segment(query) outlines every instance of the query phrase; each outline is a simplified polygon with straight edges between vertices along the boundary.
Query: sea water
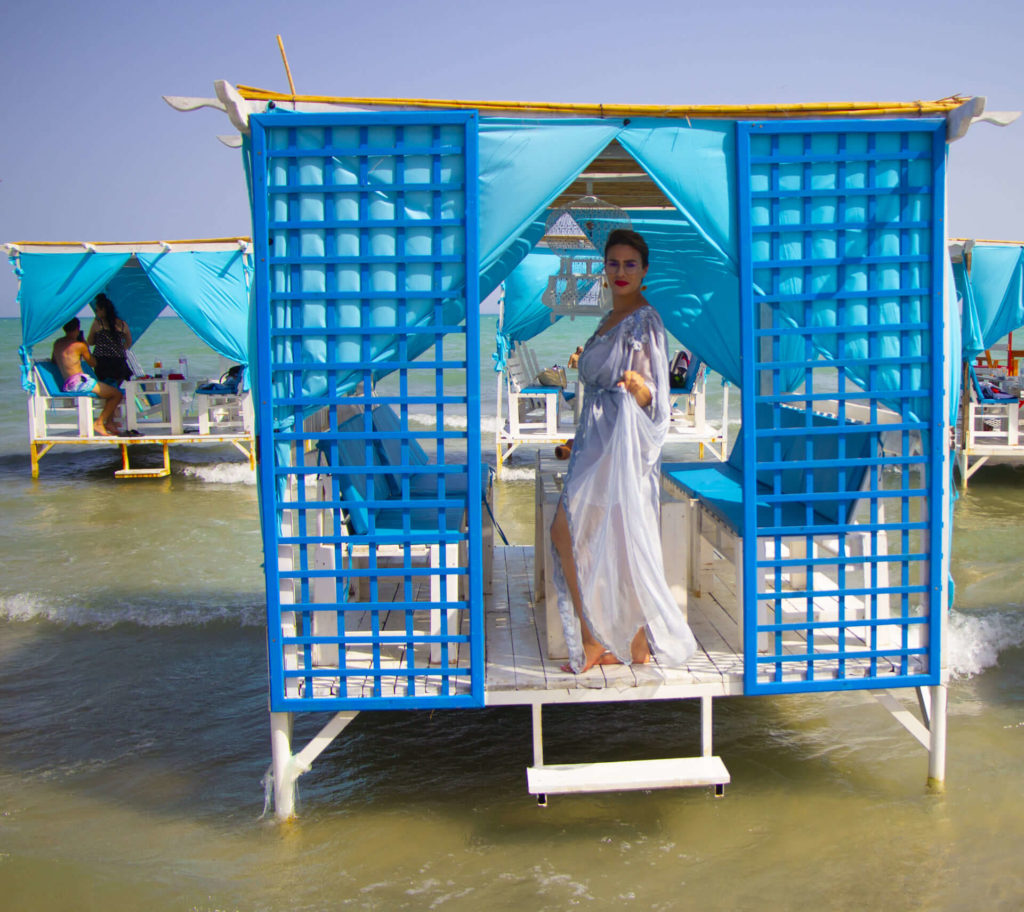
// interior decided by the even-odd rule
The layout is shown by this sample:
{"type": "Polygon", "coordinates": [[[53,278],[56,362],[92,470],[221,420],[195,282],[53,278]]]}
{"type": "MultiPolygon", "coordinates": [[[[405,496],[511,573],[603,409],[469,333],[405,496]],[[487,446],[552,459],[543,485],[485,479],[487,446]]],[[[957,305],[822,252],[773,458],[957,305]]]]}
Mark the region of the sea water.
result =
{"type": "MultiPolygon", "coordinates": [[[[254,478],[233,449],[174,448],[169,479],[116,481],[117,451],[57,449],[43,459],[38,481],[30,479],[25,402],[17,366],[18,322],[0,322],[0,777],[0,910],[378,910],[765,909],[1016,910],[1024,903],[1024,789],[1020,775],[1024,744],[1024,473],[984,468],[955,507],[953,568],[958,596],[950,624],[951,686],[946,790],[926,789],[926,752],[868,696],[847,694],[715,700],[715,746],[733,775],[723,799],[701,789],[556,798],[540,809],[526,792],[524,769],[531,761],[530,719],[526,709],[361,714],[300,781],[300,817],[286,826],[261,816],[270,754],[261,551],[254,478]]],[[[699,748],[699,718],[693,703],[626,704],[552,708],[545,712],[546,761],[556,763],[694,755],[699,748]]],[[[192,374],[214,376],[224,367],[175,319],[161,319],[137,345],[141,362],[187,357],[192,374]]],[[[514,542],[533,543],[530,452],[497,483],[497,517],[514,542]]],[[[534,340],[539,362],[560,364],[593,327],[564,320],[534,340]]],[[[496,385],[490,368],[494,318],[485,316],[482,334],[484,453],[491,460],[496,385]]],[[[326,717],[298,716],[295,743],[304,744],[326,717]]],[[[138,462],[161,460],[157,447],[138,462]]]]}

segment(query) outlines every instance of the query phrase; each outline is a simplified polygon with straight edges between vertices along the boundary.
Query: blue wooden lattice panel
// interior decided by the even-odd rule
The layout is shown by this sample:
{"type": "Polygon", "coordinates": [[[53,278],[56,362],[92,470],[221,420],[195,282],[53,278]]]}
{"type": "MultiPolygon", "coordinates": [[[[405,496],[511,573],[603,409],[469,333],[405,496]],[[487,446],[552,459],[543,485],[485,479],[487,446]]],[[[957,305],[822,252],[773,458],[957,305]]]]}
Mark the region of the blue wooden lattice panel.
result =
{"type": "Polygon", "coordinates": [[[945,122],[933,119],[838,125],[832,122],[739,124],[737,140],[743,336],[744,555],[742,581],[744,619],[745,689],[752,693],[931,684],[939,681],[943,475],[943,294],[945,122]]]}
{"type": "Polygon", "coordinates": [[[479,401],[475,113],[300,115],[285,112],[254,117],[252,142],[258,362],[257,375],[261,505],[266,564],[271,705],[274,710],[474,706],[483,700],[483,604],[481,580],[481,498],[487,479],[481,477],[479,401]]]}

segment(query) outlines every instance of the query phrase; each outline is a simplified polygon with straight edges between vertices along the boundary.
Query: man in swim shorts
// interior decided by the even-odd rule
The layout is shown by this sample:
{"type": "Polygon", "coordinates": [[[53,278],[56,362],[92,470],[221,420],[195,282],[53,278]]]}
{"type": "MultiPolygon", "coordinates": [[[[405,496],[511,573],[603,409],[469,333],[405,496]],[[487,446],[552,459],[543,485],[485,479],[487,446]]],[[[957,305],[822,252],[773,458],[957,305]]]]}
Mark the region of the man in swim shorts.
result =
{"type": "Polygon", "coordinates": [[[71,394],[85,392],[106,400],[100,416],[94,423],[94,431],[101,436],[113,436],[118,430],[113,421],[114,412],[123,399],[123,394],[116,388],[98,381],[83,371],[82,360],[94,367],[96,362],[82,336],[79,319],[75,317],[63,326],[64,336],[53,343],[52,358],[59,368],[64,379],[62,390],[71,394]]]}

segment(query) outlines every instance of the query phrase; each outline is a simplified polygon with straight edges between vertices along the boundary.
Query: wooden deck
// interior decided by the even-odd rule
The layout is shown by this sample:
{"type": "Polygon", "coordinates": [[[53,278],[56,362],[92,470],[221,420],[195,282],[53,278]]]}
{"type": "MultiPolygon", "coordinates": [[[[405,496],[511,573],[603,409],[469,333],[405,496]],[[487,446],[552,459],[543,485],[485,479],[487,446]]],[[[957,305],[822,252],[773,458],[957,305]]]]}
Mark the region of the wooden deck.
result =
{"type": "Polygon", "coordinates": [[[685,669],[659,667],[655,656],[649,666],[601,665],[582,675],[560,671],[564,660],[548,659],[546,653],[545,611],[533,594],[533,548],[508,547],[495,550],[494,590],[487,602],[485,615],[487,652],[485,698],[488,705],[688,698],[742,693],[743,662],[735,637],[728,632],[737,629],[736,622],[720,610],[691,611],[689,621],[699,646],[685,669]]]}

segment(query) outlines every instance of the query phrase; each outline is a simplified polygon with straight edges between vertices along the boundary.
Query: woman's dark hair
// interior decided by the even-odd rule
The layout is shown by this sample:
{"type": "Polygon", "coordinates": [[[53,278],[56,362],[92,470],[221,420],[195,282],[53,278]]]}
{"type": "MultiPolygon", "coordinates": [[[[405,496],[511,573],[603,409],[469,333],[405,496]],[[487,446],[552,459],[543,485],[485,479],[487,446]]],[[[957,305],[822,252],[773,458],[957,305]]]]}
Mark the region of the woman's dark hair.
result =
{"type": "Polygon", "coordinates": [[[649,248],[642,235],[629,229],[614,229],[609,235],[605,245],[604,254],[606,258],[609,248],[618,245],[624,245],[632,247],[640,254],[642,264],[645,268],[649,266],[649,248]]]}
{"type": "Polygon", "coordinates": [[[94,309],[97,315],[101,317],[108,325],[112,329],[119,318],[113,303],[105,293],[98,293],[94,300],[94,309]]]}

